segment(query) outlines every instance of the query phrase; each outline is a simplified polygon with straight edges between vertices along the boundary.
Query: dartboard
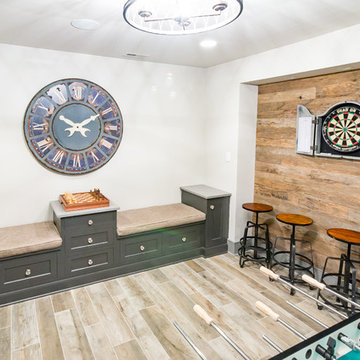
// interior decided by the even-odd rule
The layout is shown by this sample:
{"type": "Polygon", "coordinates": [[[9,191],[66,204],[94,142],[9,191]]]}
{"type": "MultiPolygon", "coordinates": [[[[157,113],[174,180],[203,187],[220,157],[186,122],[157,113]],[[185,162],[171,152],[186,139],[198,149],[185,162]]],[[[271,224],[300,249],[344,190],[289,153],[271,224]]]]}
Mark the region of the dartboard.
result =
{"type": "Polygon", "coordinates": [[[330,109],[330,110],[326,115],[322,124],[322,136],[326,143],[333,149],[339,152],[347,153],[348,152],[352,152],[360,149],[360,106],[355,103],[341,103],[330,109]]]}

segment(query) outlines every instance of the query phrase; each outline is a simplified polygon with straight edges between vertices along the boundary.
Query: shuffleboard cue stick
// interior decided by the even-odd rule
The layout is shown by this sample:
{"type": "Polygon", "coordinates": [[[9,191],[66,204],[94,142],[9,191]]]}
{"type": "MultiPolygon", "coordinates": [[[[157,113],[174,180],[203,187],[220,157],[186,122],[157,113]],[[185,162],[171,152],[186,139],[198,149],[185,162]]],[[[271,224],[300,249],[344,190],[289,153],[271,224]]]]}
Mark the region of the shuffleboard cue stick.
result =
{"type": "Polygon", "coordinates": [[[196,304],[197,305],[194,305],[193,309],[197,315],[203,319],[208,325],[213,327],[233,348],[246,360],[251,360],[228,336],[217,326],[213,320],[201,306],[196,304]]]}
{"type": "Polygon", "coordinates": [[[306,282],[310,285],[315,287],[321,290],[325,290],[343,300],[359,308],[360,308],[360,304],[359,304],[344,296],[333,290],[328,287],[323,283],[318,282],[317,280],[309,276],[304,274],[302,277],[302,280],[306,282]]]}
{"type": "Polygon", "coordinates": [[[307,338],[299,332],[286,322],[281,319],[280,320],[280,315],[276,313],[269,307],[263,303],[259,301],[256,302],[256,307],[265,314],[269,316],[276,322],[278,322],[284,326],[296,335],[303,340],[306,340],[307,338]]]}
{"type": "Polygon", "coordinates": [[[203,360],[207,360],[206,358],[199,349],[189,337],[183,330],[177,322],[173,322],[174,325],[183,336],[196,352],[201,359],[203,360]]]}
{"type": "Polygon", "coordinates": [[[277,351],[280,353],[283,352],[283,349],[280,347],[269,338],[265,335],[263,335],[262,338],[277,351]]]}
{"type": "Polygon", "coordinates": [[[292,288],[307,297],[311,299],[320,305],[325,307],[329,310],[335,313],[346,320],[348,317],[342,313],[338,311],[332,307],[321,301],[317,299],[301,289],[282,279],[281,277],[265,267],[261,266],[259,270],[274,280],[277,281],[277,280],[292,288]]]}
{"type": "Polygon", "coordinates": [[[292,307],[306,316],[327,330],[328,326],[308,313],[297,306],[289,301],[286,301],[286,303],[292,307]]]}

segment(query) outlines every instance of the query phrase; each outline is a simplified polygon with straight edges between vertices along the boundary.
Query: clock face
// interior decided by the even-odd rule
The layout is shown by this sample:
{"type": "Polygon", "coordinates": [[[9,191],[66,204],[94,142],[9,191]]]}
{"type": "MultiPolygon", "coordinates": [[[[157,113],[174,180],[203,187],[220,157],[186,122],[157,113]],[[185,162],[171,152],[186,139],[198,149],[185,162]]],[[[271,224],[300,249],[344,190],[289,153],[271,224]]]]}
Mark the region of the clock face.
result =
{"type": "Polygon", "coordinates": [[[116,151],[121,141],[123,130],[123,122],[120,110],[114,99],[103,88],[89,81],[78,79],[65,79],[49,84],[38,92],[32,100],[27,109],[24,122],[24,131],[28,146],[36,158],[45,166],[58,172],[69,174],[83,174],[96,170],[110,160],[116,151]]]}
{"type": "Polygon", "coordinates": [[[329,113],[326,116],[322,124],[322,136],[326,143],[333,149],[339,152],[346,153],[355,151],[360,149],[360,105],[353,103],[342,103],[330,109],[329,113]]]}

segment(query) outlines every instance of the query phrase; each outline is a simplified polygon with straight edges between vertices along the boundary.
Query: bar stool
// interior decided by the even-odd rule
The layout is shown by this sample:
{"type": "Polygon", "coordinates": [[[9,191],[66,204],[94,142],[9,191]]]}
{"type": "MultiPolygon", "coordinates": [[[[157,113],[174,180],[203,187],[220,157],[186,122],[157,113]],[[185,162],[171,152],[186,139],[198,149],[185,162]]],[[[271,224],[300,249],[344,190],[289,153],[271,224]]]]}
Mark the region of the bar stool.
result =
{"type": "MultiPolygon", "coordinates": [[[[303,282],[303,280],[295,277],[295,271],[309,272],[314,278],[314,264],[313,259],[311,242],[304,240],[295,239],[295,232],[296,226],[307,226],[311,225],[314,221],[310,218],[302,215],[292,214],[288,214],[285,213],[276,215],[276,219],[281,222],[292,226],[292,231],[290,239],[283,239],[286,240],[290,240],[290,251],[273,251],[273,263],[272,267],[278,265],[282,266],[289,269],[288,277],[284,276],[280,276],[285,280],[291,282],[292,285],[296,282],[303,282]],[[310,246],[311,259],[304,255],[296,252],[296,242],[308,243],[310,246]],[[276,258],[280,255],[285,255],[289,257],[283,261],[276,258]],[[302,265],[300,261],[303,263],[302,265]]],[[[292,288],[289,293],[293,295],[295,292],[292,288]]],[[[277,238],[275,243],[274,248],[276,248],[277,238]]]]}
{"type": "MultiPolygon", "coordinates": [[[[330,237],[347,244],[347,254],[341,254],[340,258],[332,257],[327,257],[324,266],[321,278],[321,282],[325,283],[327,287],[331,288],[336,291],[356,302],[360,295],[357,289],[357,282],[360,282],[357,278],[357,270],[355,264],[360,264],[359,260],[351,259],[351,245],[360,245],[360,232],[339,228],[327,229],[327,233],[330,237]],[[329,260],[339,261],[339,268],[338,273],[326,273],[326,268],[329,260]],[[331,277],[335,278],[336,284],[330,283],[331,277]]],[[[353,314],[356,310],[352,304],[349,310],[348,303],[338,298],[337,297],[336,302],[332,302],[319,291],[318,292],[318,297],[320,297],[327,303],[336,307],[345,309],[349,314],[353,314]]]]}
{"type": "Polygon", "coordinates": [[[268,225],[264,223],[259,225],[259,213],[269,212],[273,210],[273,207],[269,205],[258,203],[244,203],[241,208],[255,213],[256,215],[255,223],[251,221],[247,221],[247,224],[244,231],[244,236],[240,240],[240,247],[238,253],[240,256],[239,263],[240,267],[244,266],[245,262],[250,261],[259,263],[263,264],[264,261],[269,269],[271,261],[271,253],[272,243],[270,242],[269,235],[268,225]],[[248,235],[248,231],[252,228],[254,229],[254,234],[251,236],[248,235]],[[265,233],[265,237],[259,236],[259,230],[263,230],[265,233]],[[265,256],[258,256],[258,252],[265,252],[265,256]],[[253,251],[253,256],[250,255],[248,251],[253,251]],[[252,244],[247,243],[249,240],[253,240],[252,244]],[[259,244],[259,242],[264,242],[264,244],[259,244]]]}

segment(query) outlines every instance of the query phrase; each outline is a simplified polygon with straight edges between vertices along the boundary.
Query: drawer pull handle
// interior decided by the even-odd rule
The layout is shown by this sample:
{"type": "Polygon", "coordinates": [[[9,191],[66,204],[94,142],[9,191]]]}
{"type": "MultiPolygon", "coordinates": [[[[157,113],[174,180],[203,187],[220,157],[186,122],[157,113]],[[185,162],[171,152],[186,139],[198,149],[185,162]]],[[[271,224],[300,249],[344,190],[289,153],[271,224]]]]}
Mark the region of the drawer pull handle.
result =
{"type": "Polygon", "coordinates": [[[30,276],[31,274],[31,269],[26,269],[25,274],[25,276],[30,276]]]}
{"type": "Polygon", "coordinates": [[[89,243],[87,244],[92,244],[93,242],[93,240],[90,236],[87,241],[89,243]]]}
{"type": "Polygon", "coordinates": [[[140,248],[141,251],[144,251],[145,250],[145,246],[141,245],[140,248]]]}
{"type": "Polygon", "coordinates": [[[186,242],[187,240],[187,238],[186,237],[182,237],[182,242],[186,242]]]}
{"type": "Polygon", "coordinates": [[[88,265],[90,266],[94,264],[92,263],[94,263],[92,259],[90,259],[88,261],[88,265]]]}
{"type": "Polygon", "coordinates": [[[210,209],[213,210],[215,209],[215,206],[214,205],[210,205],[210,209]]]}
{"type": "Polygon", "coordinates": [[[93,220],[89,219],[88,222],[88,224],[89,226],[93,225],[93,220]]]}

